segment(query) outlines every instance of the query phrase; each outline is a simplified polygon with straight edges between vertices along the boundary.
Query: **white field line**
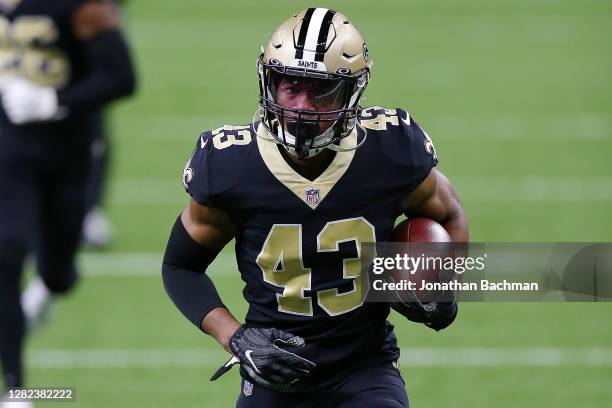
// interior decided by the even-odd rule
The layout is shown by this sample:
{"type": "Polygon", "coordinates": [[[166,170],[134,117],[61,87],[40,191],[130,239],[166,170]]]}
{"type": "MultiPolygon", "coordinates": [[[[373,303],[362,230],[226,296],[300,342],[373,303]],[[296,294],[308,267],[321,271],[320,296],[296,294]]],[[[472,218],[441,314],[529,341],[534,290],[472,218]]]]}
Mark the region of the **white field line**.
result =
{"type": "MultiPolygon", "coordinates": [[[[159,253],[138,252],[122,253],[83,253],[79,255],[79,261],[80,269],[85,276],[98,277],[103,277],[107,276],[116,277],[151,276],[161,278],[161,267],[163,254],[160,249],[159,253]]],[[[227,251],[220,253],[207,272],[211,277],[220,276],[239,276],[233,251],[227,251]],[[223,269],[220,264],[232,266],[223,269]]]]}
{"type": "Polygon", "coordinates": [[[446,113],[431,115],[428,123],[424,124],[426,129],[431,133],[435,144],[436,132],[446,132],[450,129],[454,130],[440,135],[451,137],[457,135],[463,140],[485,140],[491,143],[506,140],[525,140],[570,141],[575,140],[596,141],[600,140],[604,141],[612,139],[612,115],[607,113],[587,112],[580,112],[575,115],[549,114],[532,114],[509,112],[501,112],[489,115],[450,114],[446,113]]]}
{"type": "MultiPolygon", "coordinates": [[[[473,201],[489,203],[509,202],[516,203],[605,203],[612,202],[612,176],[581,177],[573,176],[535,176],[519,178],[492,176],[456,176],[450,175],[451,180],[465,201],[473,201]]],[[[178,210],[187,204],[188,197],[183,189],[181,179],[177,176],[176,180],[160,179],[118,179],[112,182],[110,194],[110,201],[117,205],[173,204],[178,210]]]]}
{"type": "Polygon", "coordinates": [[[599,203],[612,201],[612,177],[599,176],[593,177],[559,176],[534,176],[522,178],[475,176],[462,176],[454,177],[450,174],[451,181],[459,192],[463,194],[463,199],[467,201],[488,202],[492,203],[501,202],[544,203],[548,202],[561,203],[599,203]]]}
{"type": "MultiPolygon", "coordinates": [[[[612,349],[608,348],[440,348],[410,348],[402,350],[401,364],[407,367],[612,367],[612,349]]],[[[221,351],[201,349],[104,349],[54,350],[53,349],[30,351],[27,359],[29,367],[55,369],[94,368],[147,368],[180,367],[214,367],[223,363],[227,356],[221,351]]]]}

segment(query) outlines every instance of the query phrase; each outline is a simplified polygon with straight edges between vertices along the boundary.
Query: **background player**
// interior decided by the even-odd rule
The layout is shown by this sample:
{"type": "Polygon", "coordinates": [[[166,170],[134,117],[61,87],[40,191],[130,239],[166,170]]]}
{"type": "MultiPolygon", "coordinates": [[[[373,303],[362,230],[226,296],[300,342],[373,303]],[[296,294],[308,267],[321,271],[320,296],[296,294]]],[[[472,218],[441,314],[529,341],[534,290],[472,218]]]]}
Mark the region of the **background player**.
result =
{"type": "Polygon", "coordinates": [[[86,207],[86,198],[92,137],[100,110],[105,104],[134,91],[135,82],[132,64],[125,41],[121,33],[117,8],[113,1],[66,0],[50,2],[43,0],[1,0],[0,56],[2,107],[0,114],[0,256],[0,349],[5,386],[10,387],[23,386],[22,350],[25,330],[24,318],[19,299],[19,290],[23,261],[28,253],[36,252],[39,274],[50,292],[60,294],[69,291],[77,280],[74,258],[80,238],[81,226],[86,207]]]}
{"type": "MultiPolygon", "coordinates": [[[[258,62],[261,121],[245,126],[225,126],[202,134],[185,168],[184,181],[192,199],[173,227],[164,259],[163,276],[166,290],[181,312],[202,330],[211,335],[234,356],[213,378],[240,362],[244,386],[237,406],[363,406],[394,407],[407,406],[407,394],[394,362],[400,356],[392,326],[385,320],[390,311],[387,304],[364,304],[361,291],[359,243],[387,240],[395,221],[402,212],[440,221],[455,241],[468,241],[467,219],[448,180],[433,168],[438,160],[431,140],[404,110],[373,107],[362,110],[358,105],[369,79],[371,63],[365,41],[345,16],[330,9],[307,9],[289,18],[272,36],[258,62]],[[236,254],[250,309],[242,326],[224,306],[210,278],[201,274],[224,245],[236,238],[236,254]]],[[[423,322],[438,330],[447,327],[456,317],[456,304],[426,315],[423,322]]]]}
{"type": "MultiPolygon", "coordinates": [[[[91,248],[98,249],[102,249],[108,246],[112,241],[114,234],[114,229],[104,210],[105,204],[105,196],[109,171],[109,167],[112,159],[111,128],[109,121],[109,113],[101,109],[100,114],[99,125],[95,126],[92,145],[90,172],[89,190],[87,198],[87,212],[83,222],[83,228],[82,232],[83,244],[91,248]]],[[[119,6],[123,7],[127,1],[115,1],[119,6]]]]}

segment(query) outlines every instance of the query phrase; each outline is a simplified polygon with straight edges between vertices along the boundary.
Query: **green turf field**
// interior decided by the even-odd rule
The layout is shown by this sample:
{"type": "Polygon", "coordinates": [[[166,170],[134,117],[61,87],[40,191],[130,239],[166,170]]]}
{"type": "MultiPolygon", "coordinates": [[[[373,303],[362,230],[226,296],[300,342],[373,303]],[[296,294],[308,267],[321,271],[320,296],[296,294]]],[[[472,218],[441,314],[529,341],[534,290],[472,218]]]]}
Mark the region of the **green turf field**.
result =
{"type": "MultiPolygon", "coordinates": [[[[255,62],[260,47],[274,28],[291,13],[307,6],[323,6],[341,9],[364,33],[375,65],[365,104],[406,107],[432,136],[440,158],[440,168],[454,182],[468,213],[473,241],[612,241],[612,77],[612,3],[605,0],[425,1],[363,1],[311,2],[239,1],[228,2],[132,0],[125,9],[140,74],[139,97],[114,108],[114,168],[107,208],[117,229],[117,240],[107,253],[85,253],[81,259],[85,276],[78,291],[57,306],[51,322],[28,341],[28,384],[76,386],[79,407],[231,407],[239,393],[237,369],[214,384],[207,379],[226,357],[218,346],[183,319],[165,295],[159,275],[161,255],[173,220],[187,201],[181,182],[182,167],[200,131],[221,125],[249,123],[257,105],[255,62]]],[[[413,407],[612,407],[612,306],[608,304],[463,304],[458,321],[446,332],[436,333],[392,315],[403,351],[402,366],[413,407]]],[[[227,304],[241,318],[247,308],[241,297],[242,286],[232,257],[233,247],[222,253],[211,272],[227,304]]]]}

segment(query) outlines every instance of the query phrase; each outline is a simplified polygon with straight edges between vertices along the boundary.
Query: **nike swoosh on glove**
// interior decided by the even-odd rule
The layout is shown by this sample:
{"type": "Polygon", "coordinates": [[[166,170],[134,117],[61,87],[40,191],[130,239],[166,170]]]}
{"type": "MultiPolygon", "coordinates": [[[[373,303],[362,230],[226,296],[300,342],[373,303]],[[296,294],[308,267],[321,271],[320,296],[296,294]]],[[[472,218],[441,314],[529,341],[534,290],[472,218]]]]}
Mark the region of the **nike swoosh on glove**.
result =
{"type": "Polygon", "coordinates": [[[258,384],[275,391],[288,392],[295,383],[309,376],[316,366],[313,362],[287,350],[286,347],[302,347],[306,344],[303,338],[275,328],[249,328],[242,324],[230,339],[230,348],[234,356],[214,374],[210,381],[215,380],[228,371],[234,365],[239,363],[258,384]]]}

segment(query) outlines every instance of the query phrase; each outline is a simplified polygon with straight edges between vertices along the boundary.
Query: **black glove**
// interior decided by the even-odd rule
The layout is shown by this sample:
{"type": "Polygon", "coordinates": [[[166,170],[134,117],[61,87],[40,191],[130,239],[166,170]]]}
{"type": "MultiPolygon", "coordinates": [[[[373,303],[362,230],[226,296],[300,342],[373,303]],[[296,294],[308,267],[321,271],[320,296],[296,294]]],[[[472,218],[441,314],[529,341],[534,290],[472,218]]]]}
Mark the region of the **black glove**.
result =
{"type": "Polygon", "coordinates": [[[294,383],[309,376],[316,365],[310,361],[284,349],[286,347],[301,347],[305,345],[304,339],[276,328],[251,328],[241,325],[231,338],[229,344],[234,356],[214,374],[210,381],[215,380],[225,373],[234,365],[239,363],[254,381],[267,388],[274,390],[288,392],[294,383]]]}
{"type": "MultiPolygon", "coordinates": [[[[392,302],[390,307],[408,319],[418,323],[422,323],[428,327],[437,331],[444,329],[451,325],[455,319],[458,311],[457,298],[456,294],[454,290],[449,289],[436,294],[435,300],[427,302],[421,302],[414,291],[408,291],[404,293],[405,299],[396,291],[398,302],[392,302]]],[[[444,270],[440,272],[438,277],[440,282],[449,282],[456,277],[454,272],[444,270]]]]}
{"type": "Polygon", "coordinates": [[[400,314],[412,321],[425,324],[427,326],[437,331],[444,329],[451,325],[457,316],[458,306],[456,302],[436,302],[422,303],[417,301],[415,302],[398,302],[392,303],[391,307],[400,314]]]}

